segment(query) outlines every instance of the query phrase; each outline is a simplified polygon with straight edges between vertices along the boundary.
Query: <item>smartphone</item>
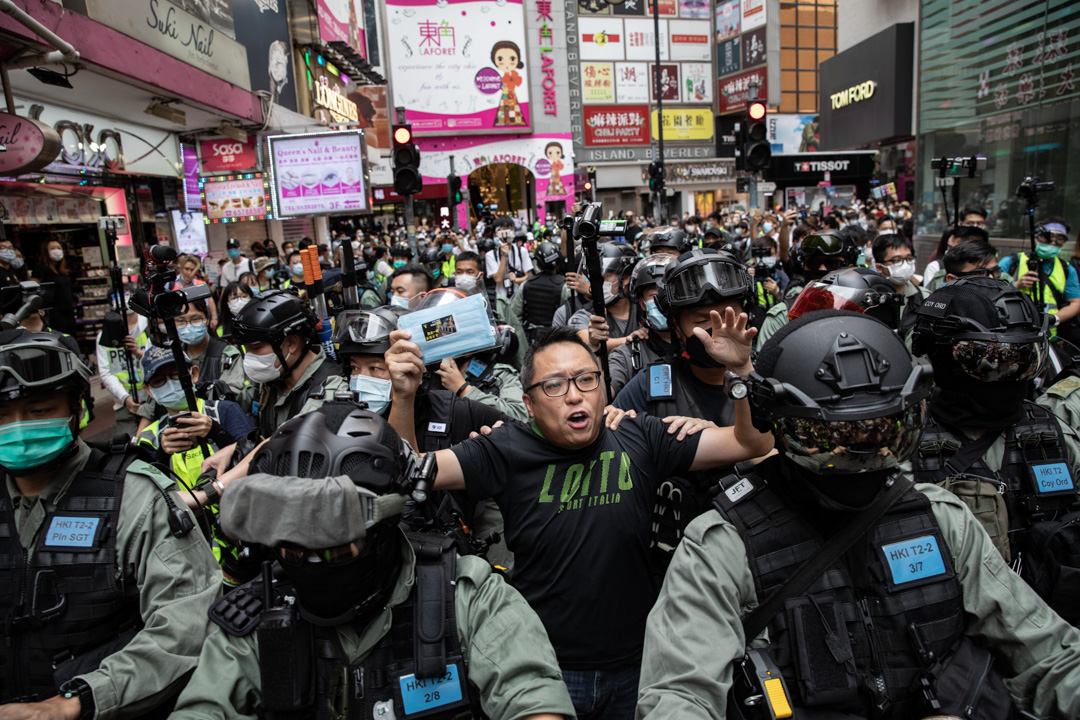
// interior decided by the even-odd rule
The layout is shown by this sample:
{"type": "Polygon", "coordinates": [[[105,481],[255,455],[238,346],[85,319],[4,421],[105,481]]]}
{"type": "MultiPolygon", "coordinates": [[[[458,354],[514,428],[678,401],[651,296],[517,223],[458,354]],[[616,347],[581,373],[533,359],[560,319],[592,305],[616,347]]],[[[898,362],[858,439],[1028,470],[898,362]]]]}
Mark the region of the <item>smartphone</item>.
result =
{"type": "Polygon", "coordinates": [[[181,427],[179,420],[182,418],[186,418],[191,417],[191,411],[185,411],[174,415],[167,416],[166,421],[166,426],[172,428],[181,427]]]}

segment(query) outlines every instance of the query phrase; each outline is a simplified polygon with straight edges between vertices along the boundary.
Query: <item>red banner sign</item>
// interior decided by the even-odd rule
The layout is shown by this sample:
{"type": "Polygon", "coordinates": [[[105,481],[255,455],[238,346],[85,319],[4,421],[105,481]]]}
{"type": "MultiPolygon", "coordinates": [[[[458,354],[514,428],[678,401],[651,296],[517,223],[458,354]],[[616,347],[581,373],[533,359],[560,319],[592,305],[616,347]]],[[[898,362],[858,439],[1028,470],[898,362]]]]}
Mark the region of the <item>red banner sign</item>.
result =
{"type": "Polygon", "coordinates": [[[221,172],[229,172],[250,170],[256,166],[256,152],[253,138],[249,137],[246,142],[239,142],[233,139],[217,139],[200,141],[200,153],[202,164],[202,172],[205,174],[221,172]]]}
{"type": "Polygon", "coordinates": [[[758,86],[758,98],[763,100],[768,97],[766,68],[759,68],[742,74],[726,77],[718,81],[718,91],[717,95],[719,106],[718,113],[722,114],[739,110],[745,110],[749,97],[749,85],[756,82],[758,86]]]}
{"type": "Polygon", "coordinates": [[[647,105],[603,105],[603,106],[584,106],[585,146],[626,146],[650,144],[649,125],[649,109],[647,105]]]}

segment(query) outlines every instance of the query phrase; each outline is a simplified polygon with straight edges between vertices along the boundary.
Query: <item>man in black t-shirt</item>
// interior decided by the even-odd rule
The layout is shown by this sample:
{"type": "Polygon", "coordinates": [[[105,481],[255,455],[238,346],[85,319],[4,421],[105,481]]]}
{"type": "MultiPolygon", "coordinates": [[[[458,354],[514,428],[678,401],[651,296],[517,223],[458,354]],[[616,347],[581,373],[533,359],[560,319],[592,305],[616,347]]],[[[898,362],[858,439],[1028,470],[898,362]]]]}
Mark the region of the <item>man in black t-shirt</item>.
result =
{"type": "MultiPolygon", "coordinates": [[[[523,397],[532,420],[529,426],[510,424],[435,454],[439,464],[434,489],[466,489],[474,499],[495,497],[505,518],[507,543],[517,562],[512,581],[539,614],[556,649],[579,719],[632,719],[645,623],[658,590],[647,555],[653,501],[658,487],[669,474],[736,462],[765,454],[772,448],[772,438],[753,429],[746,400],[736,402],[735,427],[717,428],[703,421],[680,418],[667,425],[653,417],[626,418],[604,425],[606,398],[596,357],[572,329],[556,327],[529,349],[522,371],[523,397]]],[[[750,373],[750,342],[755,331],[746,329],[746,316],[712,314],[712,337],[700,329],[701,342],[718,360],[742,375],[750,373]]],[[[395,331],[387,359],[396,398],[406,398],[416,391],[424,368],[419,350],[405,331],[395,331]]],[[[405,439],[412,442],[411,402],[394,402],[389,421],[405,439]]]]}

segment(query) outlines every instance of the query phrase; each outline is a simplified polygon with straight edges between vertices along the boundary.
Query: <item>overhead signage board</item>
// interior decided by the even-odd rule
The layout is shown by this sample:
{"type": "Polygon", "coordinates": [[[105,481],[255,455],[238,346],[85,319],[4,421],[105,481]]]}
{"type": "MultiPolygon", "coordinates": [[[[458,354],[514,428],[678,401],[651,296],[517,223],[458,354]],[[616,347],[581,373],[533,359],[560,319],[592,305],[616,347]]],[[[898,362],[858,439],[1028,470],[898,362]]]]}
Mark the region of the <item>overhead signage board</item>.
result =
{"type": "Polygon", "coordinates": [[[280,217],[364,212],[370,209],[364,163],[365,148],[363,131],[344,131],[339,132],[275,136],[268,138],[271,163],[274,204],[280,217]]]}

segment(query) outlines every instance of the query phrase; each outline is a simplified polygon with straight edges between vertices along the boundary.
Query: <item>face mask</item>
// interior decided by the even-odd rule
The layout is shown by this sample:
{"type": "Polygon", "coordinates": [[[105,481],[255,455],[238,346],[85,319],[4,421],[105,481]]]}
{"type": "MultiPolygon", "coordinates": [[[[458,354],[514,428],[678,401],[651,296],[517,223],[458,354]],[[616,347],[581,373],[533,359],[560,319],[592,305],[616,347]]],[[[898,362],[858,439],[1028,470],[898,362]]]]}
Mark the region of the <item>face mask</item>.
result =
{"type": "Polygon", "coordinates": [[[451,253],[453,248],[452,245],[448,244],[443,244],[441,248],[443,253],[447,254],[451,253]]]}
{"type": "Polygon", "coordinates": [[[14,262],[17,257],[13,249],[0,249],[0,261],[10,264],[14,262]]]}
{"type": "Polygon", "coordinates": [[[777,262],[777,258],[774,256],[768,256],[759,259],[759,263],[765,268],[770,269],[774,268],[777,262]]]}
{"type": "Polygon", "coordinates": [[[229,258],[234,259],[238,258],[240,255],[240,250],[236,248],[228,249],[228,254],[229,258]]]}
{"type": "Polygon", "coordinates": [[[609,306],[618,301],[621,296],[621,285],[620,281],[613,281],[610,283],[605,283],[604,288],[604,299],[605,307],[609,306]]]}
{"type": "Polygon", "coordinates": [[[870,222],[868,220],[862,219],[858,221],[859,226],[864,230],[868,230],[870,226],[870,222]]]}
{"type": "Polygon", "coordinates": [[[393,262],[393,268],[396,269],[401,267],[405,265],[406,263],[405,261],[401,260],[397,260],[393,262]]]}
{"type": "Polygon", "coordinates": [[[24,265],[24,259],[16,257],[10,262],[12,269],[21,269],[24,265]]]}
{"type": "Polygon", "coordinates": [[[243,297],[237,297],[228,301],[228,307],[233,316],[237,316],[249,302],[251,298],[243,297]]]}
{"type": "Polygon", "coordinates": [[[888,266],[889,274],[887,278],[889,282],[896,286],[901,287],[907,284],[914,272],[915,268],[915,259],[910,259],[888,266]]]}
{"type": "Polygon", "coordinates": [[[188,406],[185,394],[181,385],[179,379],[171,379],[159,388],[148,390],[158,404],[168,409],[187,409],[188,406]]]}
{"type": "Polygon", "coordinates": [[[391,391],[392,385],[391,381],[377,378],[364,374],[355,374],[350,377],[349,389],[353,392],[358,394],[358,400],[366,403],[370,411],[377,414],[381,414],[389,404],[391,400],[391,391]]]}
{"type": "Polygon", "coordinates": [[[773,224],[770,222],[764,222],[763,225],[763,233],[767,234],[771,233],[773,229],[773,224]]]}
{"type": "Polygon", "coordinates": [[[1051,244],[1038,242],[1036,245],[1036,253],[1040,258],[1048,260],[1057,257],[1062,248],[1051,244]]]}
{"type": "Polygon", "coordinates": [[[70,427],[71,417],[43,420],[16,422],[0,426],[0,466],[12,471],[32,469],[46,464],[56,459],[70,446],[74,439],[70,427]]]}
{"type": "Polygon", "coordinates": [[[734,231],[734,235],[737,236],[741,236],[742,234],[742,228],[740,227],[736,227],[734,231]]]}
{"type": "Polygon", "coordinates": [[[454,276],[454,282],[456,287],[467,294],[471,294],[477,289],[479,278],[475,276],[463,274],[454,276]]]}
{"type": "Polygon", "coordinates": [[[244,356],[243,368],[246,375],[252,382],[263,383],[273,382],[282,376],[281,368],[275,364],[277,359],[275,352],[261,355],[249,352],[244,356]]]}
{"type": "Polygon", "coordinates": [[[646,308],[648,324],[654,329],[660,331],[666,331],[668,328],[668,320],[660,310],[654,298],[647,300],[645,304],[646,308]]]}
{"type": "Polygon", "coordinates": [[[723,366],[714,360],[706,351],[703,343],[695,334],[686,340],[685,345],[687,354],[692,364],[705,368],[719,368],[723,366]]]}
{"type": "Polygon", "coordinates": [[[390,297],[389,304],[393,307],[397,307],[403,309],[408,310],[410,305],[410,299],[399,295],[394,295],[390,297]]]}
{"type": "Polygon", "coordinates": [[[369,592],[372,578],[359,565],[370,565],[374,558],[362,554],[347,562],[331,566],[322,562],[306,562],[300,567],[283,564],[283,571],[292,583],[297,595],[302,615],[312,623],[328,626],[351,619],[355,605],[369,592]]]}
{"type": "Polygon", "coordinates": [[[354,251],[358,251],[360,249],[361,243],[358,241],[354,241],[353,240],[352,245],[354,251]]]}
{"type": "Polygon", "coordinates": [[[190,324],[184,327],[178,328],[178,335],[181,341],[186,345],[191,345],[200,343],[207,335],[207,324],[204,322],[190,324]]]}
{"type": "Polygon", "coordinates": [[[291,266],[292,273],[296,276],[302,276],[304,271],[303,264],[301,263],[296,263],[291,266]]]}
{"type": "Polygon", "coordinates": [[[55,262],[61,262],[64,258],[64,251],[61,249],[51,249],[49,252],[49,258],[55,262]]]}

